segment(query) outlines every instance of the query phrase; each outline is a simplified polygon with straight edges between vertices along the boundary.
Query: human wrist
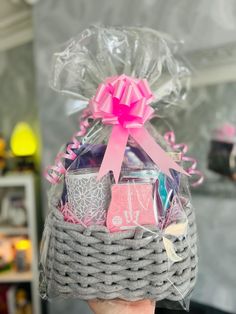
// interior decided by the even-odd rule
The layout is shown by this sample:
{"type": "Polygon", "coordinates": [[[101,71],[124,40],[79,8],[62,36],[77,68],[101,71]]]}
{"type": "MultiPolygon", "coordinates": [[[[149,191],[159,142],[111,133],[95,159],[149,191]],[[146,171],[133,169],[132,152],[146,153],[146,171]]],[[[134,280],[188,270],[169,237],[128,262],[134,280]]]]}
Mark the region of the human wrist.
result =
{"type": "Polygon", "coordinates": [[[100,301],[96,300],[93,300],[88,302],[91,309],[93,310],[94,314],[121,314],[119,313],[126,314],[137,314],[142,313],[149,314],[153,314],[155,309],[155,303],[150,300],[143,300],[131,302],[124,301],[122,300],[100,301]]]}

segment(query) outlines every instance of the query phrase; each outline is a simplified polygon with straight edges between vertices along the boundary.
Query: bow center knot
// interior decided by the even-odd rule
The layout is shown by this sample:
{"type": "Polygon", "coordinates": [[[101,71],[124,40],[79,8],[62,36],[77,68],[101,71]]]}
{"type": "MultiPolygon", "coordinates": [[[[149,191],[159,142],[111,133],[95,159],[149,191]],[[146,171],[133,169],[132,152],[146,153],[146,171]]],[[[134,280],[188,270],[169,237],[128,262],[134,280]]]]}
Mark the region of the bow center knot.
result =
{"type": "Polygon", "coordinates": [[[94,119],[102,119],[103,124],[120,125],[125,128],[139,128],[143,126],[146,121],[150,119],[154,111],[150,104],[154,98],[146,79],[138,79],[124,75],[107,78],[104,83],[101,83],[98,88],[94,97],[90,101],[90,106],[94,119]]]}

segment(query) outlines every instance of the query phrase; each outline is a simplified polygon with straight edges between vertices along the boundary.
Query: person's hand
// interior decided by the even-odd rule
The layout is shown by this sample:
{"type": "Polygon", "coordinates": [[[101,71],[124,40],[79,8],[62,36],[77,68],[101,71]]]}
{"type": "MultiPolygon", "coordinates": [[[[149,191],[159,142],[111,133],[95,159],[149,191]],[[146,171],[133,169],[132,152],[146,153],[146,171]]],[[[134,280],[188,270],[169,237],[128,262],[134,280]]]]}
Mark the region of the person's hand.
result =
{"type": "Polygon", "coordinates": [[[104,301],[100,300],[91,300],[87,302],[94,313],[95,314],[153,314],[155,310],[155,302],[154,302],[150,300],[143,300],[131,302],[119,300],[104,301]]]}

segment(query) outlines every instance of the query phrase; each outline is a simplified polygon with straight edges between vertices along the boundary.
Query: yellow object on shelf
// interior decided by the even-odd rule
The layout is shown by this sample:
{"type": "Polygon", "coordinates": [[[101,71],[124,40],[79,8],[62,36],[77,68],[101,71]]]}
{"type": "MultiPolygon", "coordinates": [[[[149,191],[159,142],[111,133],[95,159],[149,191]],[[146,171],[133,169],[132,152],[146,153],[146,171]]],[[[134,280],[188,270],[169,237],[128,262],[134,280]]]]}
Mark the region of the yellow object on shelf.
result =
{"type": "Polygon", "coordinates": [[[29,250],[31,246],[31,244],[30,240],[24,239],[20,240],[15,244],[16,251],[17,250],[22,250],[26,251],[24,250],[29,250]]]}
{"type": "Polygon", "coordinates": [[[31,242],[29,239],[19,239],[15,244],[16,253],[15,258],[15,265],[17,270],[20,271],[20,272],[29,270],[32,261],[31,242]]]}
{"type": "Polygon", "coordinates": [[[11,150],[15,156],[23,157],[27,156],[31,156],[35,154],[37,147],[37,139],[33,131],[29,125],[27,123],[23,122],[19,122],[15,127],[12,133],[10,141],[11,150]]]}

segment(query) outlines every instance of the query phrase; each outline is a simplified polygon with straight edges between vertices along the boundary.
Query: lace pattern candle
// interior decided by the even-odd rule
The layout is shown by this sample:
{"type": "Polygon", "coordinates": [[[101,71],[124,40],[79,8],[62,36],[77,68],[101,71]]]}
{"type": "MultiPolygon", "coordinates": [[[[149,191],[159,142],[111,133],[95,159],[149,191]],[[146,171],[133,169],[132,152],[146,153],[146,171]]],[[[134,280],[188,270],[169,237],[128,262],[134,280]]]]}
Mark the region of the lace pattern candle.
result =
{"type": "Polygon", "coordinates": [[[70,210],[77,219],[82,223],[87,226],[92,225],[105,225],[107,211],[111,197],[111,181],[109,173],[103,177],[98,181],[97,178],[98,173],[95,171],[91,173],[91,167],[89,173],[85,170],[76,171],[68,172],[65,179],[66,183],[67,190],[68,206],[70,210]]]}

